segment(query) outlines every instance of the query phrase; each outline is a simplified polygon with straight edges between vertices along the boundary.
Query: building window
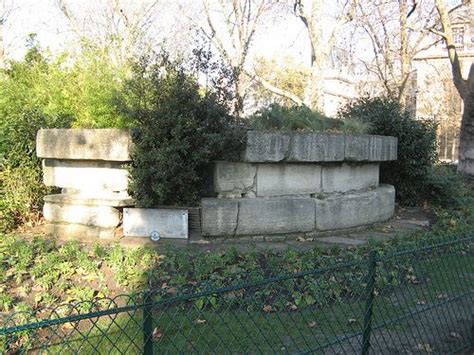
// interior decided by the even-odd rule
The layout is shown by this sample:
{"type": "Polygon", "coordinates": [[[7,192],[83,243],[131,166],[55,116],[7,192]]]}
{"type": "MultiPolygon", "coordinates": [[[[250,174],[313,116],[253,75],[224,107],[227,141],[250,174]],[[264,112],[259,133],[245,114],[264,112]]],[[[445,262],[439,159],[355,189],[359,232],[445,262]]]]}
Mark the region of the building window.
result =
{"type": "Polygon", "coordinates": [[[457,28],[453,28],[453,33],[454,41],[456,45],[464,46],[464,29],[463,27],[459,27],[457,28]]]}

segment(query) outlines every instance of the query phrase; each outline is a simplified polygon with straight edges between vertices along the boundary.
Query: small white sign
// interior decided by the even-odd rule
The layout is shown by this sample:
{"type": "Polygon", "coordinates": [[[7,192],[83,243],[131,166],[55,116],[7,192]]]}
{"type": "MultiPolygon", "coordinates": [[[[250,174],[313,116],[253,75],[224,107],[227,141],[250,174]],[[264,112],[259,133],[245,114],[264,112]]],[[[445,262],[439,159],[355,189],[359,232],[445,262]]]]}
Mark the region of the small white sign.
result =
{"type": "Polygon", "coordinates": [[[188,210],[168,209],[156,209],[134,208],[124,208],[123,215],[123,231],[125,237],[146,237],[150,238],[152,235],[159,235],[160,238],[173,238],[188,239],[188,210]]]}

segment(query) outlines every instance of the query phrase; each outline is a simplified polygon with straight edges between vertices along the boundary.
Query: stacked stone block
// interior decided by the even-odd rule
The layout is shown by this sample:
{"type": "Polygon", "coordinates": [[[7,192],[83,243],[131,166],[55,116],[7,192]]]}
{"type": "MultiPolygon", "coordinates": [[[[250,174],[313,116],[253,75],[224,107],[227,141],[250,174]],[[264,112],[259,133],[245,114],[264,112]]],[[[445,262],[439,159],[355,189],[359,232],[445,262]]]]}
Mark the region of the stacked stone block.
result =
{"type": "Polygon", "coordinates": [[[394,212],[395,191],[392,186],[379,185],[379,164],[384,161],[397,160],[397,139],[393,137],[366,135],[357,135],[314,133],[273,133],[249,131],[247,137],[247,146],[241,162],[216,162],[214,170],[214,190],[218,197],[202,199],[202,235],[213,237],[227,237],[257,235],[304,233],[352,228],[384,221],[390,218],[394,212]]]}
{"type": "Polygon", "coordinates": [[[86,129],[45,129],[38,132],[36,145],[38,157],[43,158],[43,178],[45,185],[61,188],[63,193],[45,196],[43,212],[45,219],[50,223],[49,227],[53,234],[80,238],[88,236],[113,237],[115,228],[120,225],[122,218],[122,209],[127,206],[133,206],[133,200],[127,195],[128,179],[128,172],[125,165],[131,161],[130,154],[131,139],[128,131],[115,129],[90,130],[86,129]]]}

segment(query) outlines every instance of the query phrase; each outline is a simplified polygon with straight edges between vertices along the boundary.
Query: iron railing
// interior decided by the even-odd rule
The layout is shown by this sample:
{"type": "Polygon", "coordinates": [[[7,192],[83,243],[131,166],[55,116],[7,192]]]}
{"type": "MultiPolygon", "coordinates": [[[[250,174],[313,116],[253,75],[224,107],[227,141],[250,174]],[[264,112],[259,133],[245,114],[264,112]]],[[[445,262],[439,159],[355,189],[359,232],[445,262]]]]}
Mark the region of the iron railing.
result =
{"type": "Polygon", "coordinates": [[[372,251],[365,257],[352,262],[338,264],[331,267],[277,276],[224,288],[210,288],[201,285],[192,290],[160,289],[93,302],[85,302],[32,312],[19,312],[1,315],[0,345],[3,352],[128,354],[133,353],[178,353],[187,352],[210,353],[371,353],[426,352],[451,353],[469,349],[474,346],[474,259],[473,236],[420,247],[415,250],[400,250],[386,254],[382,251],[372,251]]]}

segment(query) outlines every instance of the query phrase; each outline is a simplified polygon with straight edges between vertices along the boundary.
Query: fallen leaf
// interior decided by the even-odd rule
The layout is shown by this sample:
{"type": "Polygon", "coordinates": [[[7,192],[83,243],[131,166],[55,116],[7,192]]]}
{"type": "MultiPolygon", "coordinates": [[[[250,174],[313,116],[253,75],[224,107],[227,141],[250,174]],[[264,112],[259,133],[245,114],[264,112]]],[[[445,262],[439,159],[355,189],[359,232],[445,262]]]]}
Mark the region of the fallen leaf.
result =
{"type": "Polygon", "coordinates": [[[313,328],[317,326],[317,323],[314,321],[310,321],[309,323],[308,321],[308,326],[309,328],[313,328]]]}
{"type": "Polygon", "coordinates": [[[459,333],[455,332],[451,332],[450,335],[451,337],[457,339],[461,339],[462,337],[459,333]]]}
{"type": "Polygon", "coordinates": [[[287,306],[289,310],[295,311],[299,308],[296,305],[290,302],[289,302],[285,305],[287,306]]]}
{"type": "Polygon", "coordinates": [[[304,242],[307,240],[303,237],[299,237],[295,240],[297,241],[300,242],[304,242]]]}
{"type": "Polygon", "coordinates": [[[263,310],[263,311],[268,313],[273,311],[273,309],[271,305],[264,305],[263,310]]]}
{"type": "Polygon", "coordinates": [[[349,319],[348,320],[349,325],[350,324],[354,324],[358,322],[358,320],[356,319],[351,318],[349,319]]]}
{"type": "Polygon", "coordinates": [[[438,299],[444,299],[448,298],[448,295],[446,294],[439,294],[435,297],[438,299]]]}
{"type": "Polygon", "coordinates": [[[417,300],[417,305],[425,305],[426,303],[426,301],[420,300],[418,302],[417,300]]]}
{"type": "Polygon", "coordinates": [[[416,350],[420,351],[424,351],[430,353],[432,353],[434,350],[431,346],[430,344],[426,343],[422,344],[417,344],[416,350]]]}
{"type": "Polygon", "coordinates": [[[197,319],[196,322],[196,324],[205,324],[207,321],[204,319],[197,319]]]}
{"type": "Polygon", "coordinates": [[[163,337],[163,333],[161,329],[157,328],[156,327],[153,331],[152,336],[152,340],[156,341],[163,337]]]}

